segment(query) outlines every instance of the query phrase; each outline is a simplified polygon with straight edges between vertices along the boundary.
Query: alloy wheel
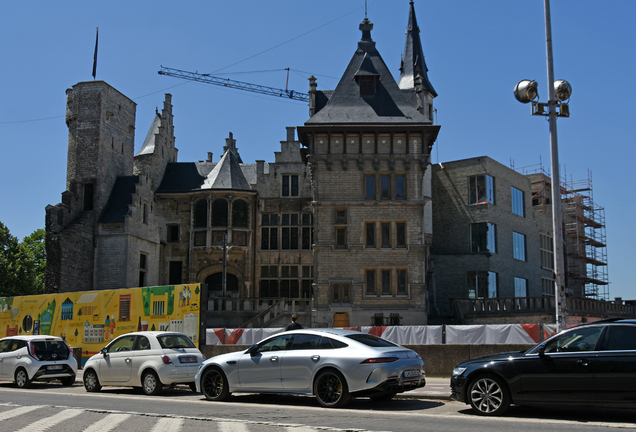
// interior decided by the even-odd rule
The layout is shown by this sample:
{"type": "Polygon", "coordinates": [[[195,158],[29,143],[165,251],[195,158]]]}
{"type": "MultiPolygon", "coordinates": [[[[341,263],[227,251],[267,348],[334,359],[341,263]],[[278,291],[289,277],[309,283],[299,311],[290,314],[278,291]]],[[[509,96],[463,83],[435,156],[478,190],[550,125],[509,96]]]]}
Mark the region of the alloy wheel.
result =
{"type": "Polygon", "coordinates": [[[470,404],[476,412],[482,415],[498,415],[507,410],[510,404],[506,390],[498,378],[488,376],[484,376],[477,379],[470,387],[469,392],[470,404]]]}
{"type": "Polygon", "coordinates": [[[330,371],[320,373],[316,380],[314,392],[320,404],[326,407],[339,407],[343,406],[351,400],[346,383],[339,373],[330,371]]]}
{"type": "Polygon", "coordinates": [[[218,401],[226,399],[229,395],[229,389],[227,386],[225,376],[218,368],[211,368],[203,374],[201,381],[201,389],[203,393],[208,400],[213,400],[218,401]]]}

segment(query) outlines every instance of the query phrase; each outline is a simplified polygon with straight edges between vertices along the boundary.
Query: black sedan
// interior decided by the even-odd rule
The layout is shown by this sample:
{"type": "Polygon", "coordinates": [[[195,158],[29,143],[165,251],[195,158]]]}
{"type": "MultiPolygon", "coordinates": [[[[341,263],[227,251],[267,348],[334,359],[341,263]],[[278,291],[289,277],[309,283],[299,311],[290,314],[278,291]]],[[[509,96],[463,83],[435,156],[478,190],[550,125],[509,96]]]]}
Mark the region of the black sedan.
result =
{"type": "Polygon", "coordinates": [[[456,366],[451,377],[451,398],[470,405],[475,412],[481,415],[502,415],[511,404],[532,405],[610,406],[616,408],[636,408],[636,320],[607,320],[578,326],[555,335],[525,352],[490,355],[465,362],[456,366]]]}

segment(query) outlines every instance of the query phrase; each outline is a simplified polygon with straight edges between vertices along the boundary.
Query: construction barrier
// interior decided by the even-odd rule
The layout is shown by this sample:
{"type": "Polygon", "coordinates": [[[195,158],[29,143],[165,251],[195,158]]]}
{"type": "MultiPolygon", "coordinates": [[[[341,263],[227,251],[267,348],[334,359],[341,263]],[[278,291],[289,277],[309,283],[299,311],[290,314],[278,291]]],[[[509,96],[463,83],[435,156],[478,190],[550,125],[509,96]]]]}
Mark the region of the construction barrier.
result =
{"type": "MultiPolygon", "coordinates": [[[[556,324],[492,324],[490,325],[444,325],[422,326],[364,326],[347,328],[371,334],[401,345],[464,344],[531,344],[538,343],[548,337],[556,331],[556,324]]],[[[271,335],[284,331],[284,328],[268,328],[226,329],[206,329],[206,345],[251,345],[271,335]]]]}

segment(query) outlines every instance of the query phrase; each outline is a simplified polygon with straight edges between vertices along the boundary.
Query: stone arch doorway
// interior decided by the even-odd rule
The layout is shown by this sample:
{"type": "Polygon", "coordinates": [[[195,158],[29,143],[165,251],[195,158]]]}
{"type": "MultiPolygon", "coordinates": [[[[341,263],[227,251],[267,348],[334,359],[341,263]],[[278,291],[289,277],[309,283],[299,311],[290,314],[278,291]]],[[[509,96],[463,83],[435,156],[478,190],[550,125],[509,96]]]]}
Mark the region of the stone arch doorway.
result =
{"type": "MultiPolygon", "coordinates": [[[[206,277],[205,282],[208,286],[208,297],[218,297],[223,295],[222,284],[222,272],[218,272],[210,275],[206,277]]],[[[227,273],[226,278],[226,291],[225,295],[232,297],[238,297],[239,289],[239,282],[238,277],[230,273],[227,273]]]]}

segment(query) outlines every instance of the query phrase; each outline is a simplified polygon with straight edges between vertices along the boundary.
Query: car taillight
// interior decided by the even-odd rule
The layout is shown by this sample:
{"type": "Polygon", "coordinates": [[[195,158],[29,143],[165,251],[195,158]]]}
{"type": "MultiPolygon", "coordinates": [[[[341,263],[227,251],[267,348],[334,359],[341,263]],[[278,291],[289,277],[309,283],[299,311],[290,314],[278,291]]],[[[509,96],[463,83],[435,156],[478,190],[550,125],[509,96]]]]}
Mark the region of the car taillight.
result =
{"type": "Polygon", "coordinates": [[[163,355],[165,356],[162,356],[162,359],[163,363],[167,365],[172,363],[170,359],[167,355],[163,355]]]}
{"type": "Polygon", "coordinates": [[[394,362],[400,359],[397,357],[380,357],[378,358],[370,358],[365,360],[360,363],[363,364],[369,364],[388,363],[394,362]]]}
{"type": "Polygon", "coordinates": [[[39,360],[38,356],[36,355],[34,346],[31,342],[27,342],[28,350],[29,355],[34,358],[34,359],[39,360]]]}

